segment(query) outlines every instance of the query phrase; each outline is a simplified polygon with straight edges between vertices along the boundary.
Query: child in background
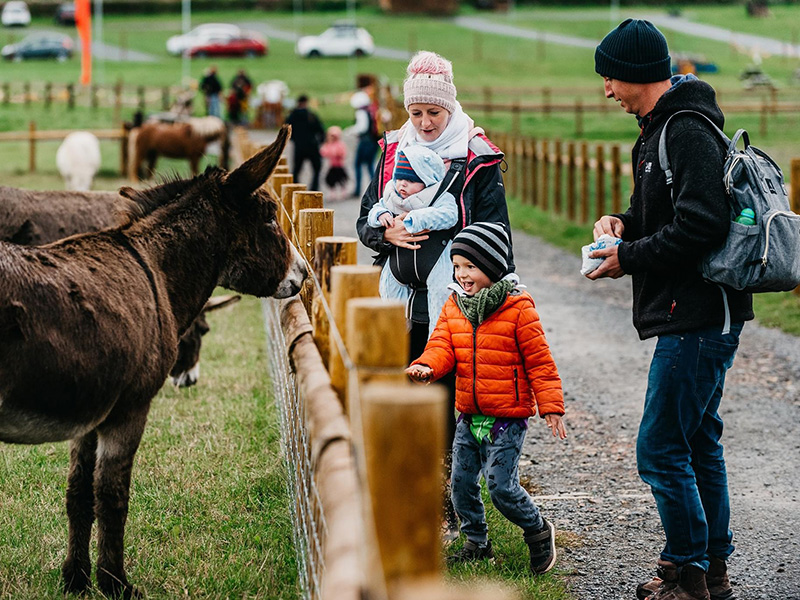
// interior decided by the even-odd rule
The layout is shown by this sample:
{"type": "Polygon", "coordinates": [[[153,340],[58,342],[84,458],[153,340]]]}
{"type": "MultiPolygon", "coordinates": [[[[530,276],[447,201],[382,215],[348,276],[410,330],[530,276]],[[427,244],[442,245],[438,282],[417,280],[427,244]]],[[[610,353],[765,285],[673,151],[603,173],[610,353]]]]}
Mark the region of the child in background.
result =
{"type": "Polygon", "coordinates": [[[448,231],[456,225],[458,218],[458,208],[454,196],[446,190],[453,177],[447,178],[447,170],[442,159],[435,152],[421,145],[412,145],[398,151],[392,180],[386,185],[383,196],[369,211],[367,221],[371,227],[405,227],[409,233],[428,232],[428,239],[420,241],[418,250],[396,249],[391,253],[382,270],[379,289],[381,298],[407,300],[409,319],[414,310],[421,310],[421,304],[429,318],[431,332],[449,293],[445,283],[451,279],[451,268],[447,252],[452,234],[448,231]],[[428,281],[442,280],[439,286],[429,286],[428,281]],[[439,294],[429,293],[429,289],[441,289],[439,294]]]}
{"type": "Polygon", "coordinates": [[[337,126],[332,126],[327,129],[326,136],[326,140],[320,148],[320,155],[328,161],[329,168],[325,176],[325,182],[328,187],[332,189],[336,200],[343,199],[345,194],[345,188],[349,179],[346,171],[344,165],[347,153],[347,149],[342,139],[342,129],[337,126]]]}
{"type": "Polygon", "coordinates": [[[425,382],[437,380],[456,367],[456,409],[460,412],[453,444],[452,500],[461,523],[461,531],[467,538],[462,549],[447,559],[449,565],[494,557],[480,492],[480,475],[484,475],[492,502],[506,518],[521,528],[530,553],[530,569],[533,574],[544,574],[556,564],[555,527],[541,516],[538,508],[519,482],[518,464],[530,417],[538,412],[556,437],[566,439],[563,396],[560,379],[532,298],[519,284],[518,275],[506,273],[509,239],[503,224],[483,222],[467,226],[454,238],[450,252],[456,282],[423,353],[406,371],[413,380],[425,382]],[[479,361],[474,354],[481,350],[479,361]]]}

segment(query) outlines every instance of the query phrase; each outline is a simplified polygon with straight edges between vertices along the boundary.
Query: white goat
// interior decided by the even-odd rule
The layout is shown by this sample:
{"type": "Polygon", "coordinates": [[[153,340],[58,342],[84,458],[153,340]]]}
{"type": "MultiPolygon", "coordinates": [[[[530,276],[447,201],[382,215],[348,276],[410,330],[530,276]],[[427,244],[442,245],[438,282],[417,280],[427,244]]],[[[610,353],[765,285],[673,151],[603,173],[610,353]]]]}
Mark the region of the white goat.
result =
{"type": "Polygon", "coordinates": [[[100,145],[96,136],[89,132],[83,131],[78,131],[68,134],[58,149],[56,156],[56,165],[65,182],[66,190],[87,191],[91,189],[92,182],[101,165],[100,145]]]}

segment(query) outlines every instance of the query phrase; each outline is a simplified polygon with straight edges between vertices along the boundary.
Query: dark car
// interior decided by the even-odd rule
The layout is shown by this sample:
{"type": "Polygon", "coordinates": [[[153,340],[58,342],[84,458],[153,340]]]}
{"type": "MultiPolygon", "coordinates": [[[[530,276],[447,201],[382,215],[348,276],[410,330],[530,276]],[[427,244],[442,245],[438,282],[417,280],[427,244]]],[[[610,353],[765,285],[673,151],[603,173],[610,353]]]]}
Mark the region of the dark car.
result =
{"type": "Polygon", "coordinates": [[[17,61],[32,59],[43,59],[54,58],[60,62],[66,60],[72,56],[74,47],[72,39],[68,36],[61,34],[35,34],[27,37],[15,44],[6,45],[2,49],[3,59],[17,61]]]}
{"type": "Polygon", "coordinates": [[[250,34],[238,36],[222,36],[210,39],[205,43],[193,46],[188,51],[189,56],[195,58],[200,58],[210,56],[243,56],[247,57],[264,56],[267,52],[267,41],[262,37],[254,34],[250,34]]]}
{"type": "Polygon", "coordinates": [[[62,3],[57,8],[54,19],[56,23],[63,25],[76,25],[75,14],[75,3],[62,3]]]}

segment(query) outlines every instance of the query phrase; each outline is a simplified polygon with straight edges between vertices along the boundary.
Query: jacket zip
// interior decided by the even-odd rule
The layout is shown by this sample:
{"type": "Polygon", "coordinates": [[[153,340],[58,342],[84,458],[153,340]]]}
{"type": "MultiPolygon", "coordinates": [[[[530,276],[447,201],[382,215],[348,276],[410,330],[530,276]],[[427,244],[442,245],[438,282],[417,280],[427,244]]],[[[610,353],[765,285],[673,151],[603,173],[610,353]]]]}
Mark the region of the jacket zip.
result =
{"type": "Polygon", "coordinates": [[[476,358],[477,350],[477,327],[473,327],[472,369],[473,367],[472,385],[473,401],[477,414],[483,414],[478,404],[476,387],[477,371],[477,362],[476,358]]]}
{"type": "Polygon", "coordinates": [[[672,302],[669,312],[667,316],[667,321],[671,321],[675,307],[676,307],[677,301],[673,299],[672,302]]]}
{"type": "Polygon", "coordinates": [[[516,367],[515,366],[513,370],[514,376],[514,384],[515,394],[516,404],[520,403],[519,389],[518,384],[518,371],[516,367]]]}

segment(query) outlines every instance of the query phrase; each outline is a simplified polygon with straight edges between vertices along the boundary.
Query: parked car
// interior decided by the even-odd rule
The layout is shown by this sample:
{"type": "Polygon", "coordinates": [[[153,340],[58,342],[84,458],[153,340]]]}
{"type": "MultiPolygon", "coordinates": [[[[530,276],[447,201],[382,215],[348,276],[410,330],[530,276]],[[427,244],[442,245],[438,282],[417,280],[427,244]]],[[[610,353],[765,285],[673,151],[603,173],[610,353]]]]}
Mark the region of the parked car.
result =
{"type": "Polygon", "coordinates": [[[75,25],[76,22],[75,17],[75,4],[71,2],[67,3],[62,3],[57,7],[54,19],[57,24],[64,25],[75,25]]]}
{"type": "Polygon", "coordinates": [[[72,56],[74,48],[73,40],[67,35],[55,33],[41,33],[27,36],[18,43],[4,46],[1,52],[4,59],[16,61],[31,59],[50,59],[54,58],[61,63],[72,56]]]}
{"type": "Polygon", "coordinates": [[[365,29],[358,27],[352,22],[337,22],[321,34],[317,36],[304,36],[297,41],[295,50],[297,54],[303,57],[336,56],[362,56],[371,55],[374,51],[374,42],[372,37],[365,29]]]}
{"type": "Polygon", "coordinates": [[[207,43],[213,39],[229,38],[241,35],[241,30],[237,25],[220,23],[208,23],[196,27],[187,33],[182,35],[176,35],[169,38],[166,44],[167,51],[171,54],[176,55],[180,55],[187,51],[194,46],[207,43]]]}
{"type": "Polygon", "coordinates": [[[9,0],[3,7],[0,17],[0,21],[2,25],[7,27],[16,26],[26,26],[30,25],[31,17],[27,4],[21,0],[9,0]]]}
{"type": "Polygon", "coordinates": [[[190,57],[199,58],[210,56],[240,56],[249,57],[262,56],[266,55],[268,48],[266,40],[262,36],[243,31],[241,35],[234,37],[229,37],[213,38],[203,44],[194,45],[187,51],[190,57]]]}

